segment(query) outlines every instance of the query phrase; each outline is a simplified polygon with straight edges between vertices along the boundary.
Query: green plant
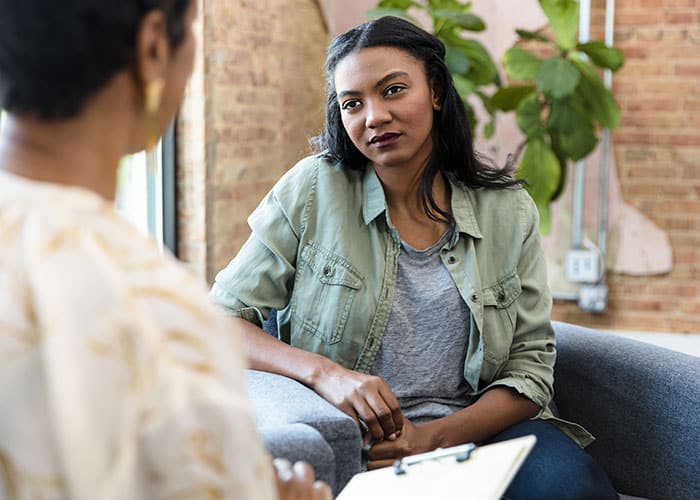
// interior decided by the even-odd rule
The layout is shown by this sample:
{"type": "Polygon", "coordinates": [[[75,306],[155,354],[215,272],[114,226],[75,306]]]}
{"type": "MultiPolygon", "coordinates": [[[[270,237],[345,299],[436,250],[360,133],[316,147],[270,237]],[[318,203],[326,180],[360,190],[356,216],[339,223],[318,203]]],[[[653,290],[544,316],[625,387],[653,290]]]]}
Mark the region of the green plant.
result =
{"type": "Polygon", "coordinates": [[[500,87],[501,83],[497,68],[491,56],[482,44],[464,36],[465,32],[482,32],[486,27],[482,19],[471,12],[472,2],[461,3],[457,0],[429,0],[425,1],[403,0],[380,0],[376,8],[368,11],[368,16],[373,18],[389,15],[403,17],[419,25],[412,13],[419,14],[421,11],[429,16],[432,22],[432,31],[446,46],[446,63],[452,73],[455,85],[466,106],[473,132],[477,127],[477,119],[473,107],[467,99],[472,95],[480,99],[490,118],[481,131],[485,137],[491,137],[494,132],[496,110],[491,104],[491,98],[484,92],[484,87],[494,84],[500,87]]]}
{"type": "Polygon", "coordinates": [[[506,75],[517,84],[502,87],[492,96],[491,105],[498,110],[516,113],[517,124],[525,135],[525,141],[518,147],[515,157],[516,162],[524,148],[517,176],[527,181],[528,189],[540,212],[542,232],[548,233],[550,229],[550,203],[560,195],[565,184],[566,167],[569,160],[575,161],[585,158],[597,145],[600,128],[614,129],[619,123],[620,111],[611,93],[605,86],[595,67],[617,71],[624,63],[624,56],[620,50],[608,47],[601,41],[577,43],[579,4],[577,0],[539,0],[540,5],[548,19],[554,40],[540,33],[517,30],[520,40],[504,54],[503,63],[506,75]],[[520,46],[519,42],[533,42],[544,45],[554,54],[544,58],[520,46]]]}

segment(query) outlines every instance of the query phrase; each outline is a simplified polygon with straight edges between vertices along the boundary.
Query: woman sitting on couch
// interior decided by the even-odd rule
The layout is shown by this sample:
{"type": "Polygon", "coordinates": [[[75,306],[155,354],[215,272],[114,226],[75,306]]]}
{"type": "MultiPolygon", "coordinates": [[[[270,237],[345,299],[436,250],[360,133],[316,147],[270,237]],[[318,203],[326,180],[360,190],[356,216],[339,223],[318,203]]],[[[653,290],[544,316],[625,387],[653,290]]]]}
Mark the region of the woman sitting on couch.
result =
{"type": "Polygon", "coordinates": [[[601,467],[579,447],[591,441],[590,435],[577,425],[555,419],[548,408],[552,393],[555,340],[550,321],[551,301],[539,238],[537,209],[525,190],[504,171],[486,166],[474,153],[467,114],[445,63],[445,47],[438,39],[403,19],[386,17],[358,26],[332,41],[327,60],[328,95],[325,130],[319,139],[321,153],[301,161],[280,180],[249,219],[253,232],[243,249],[217,277],[210,296],[237,318],[238,327],[246,332],[252,368],[285,375],[306,384],[367,428],[369,468],[384,467],[403,456],[468,442],[493,442],[535,433],[538,444],[509,488],[508,498],[618,498],[601,467]],[[279,310],[280,342],[259,328],[272,309],[279,310]]]}

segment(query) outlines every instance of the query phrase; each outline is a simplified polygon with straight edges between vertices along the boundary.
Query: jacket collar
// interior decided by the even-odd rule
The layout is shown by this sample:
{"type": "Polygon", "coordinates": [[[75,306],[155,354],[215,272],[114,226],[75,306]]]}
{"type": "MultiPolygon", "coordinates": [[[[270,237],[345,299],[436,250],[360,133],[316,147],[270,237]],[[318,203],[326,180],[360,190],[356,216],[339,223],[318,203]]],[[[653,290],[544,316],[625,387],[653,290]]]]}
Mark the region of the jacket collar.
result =
{"type": "MultiPolygon", "coordinates": [[[[472,201],[469,195],[470,190],[448,176],[451,189],[451,206],[456,225],[455,237],[458,238],[458,233],[464,233],[476,238],[483,238],[476,219],[472,201]]],[[[363,180],[363,220],[366,225],[370,224],[377,216],[386,211],[386,201],[382,185],[373,167],[369,163],[365,169],[363,180]]]]}

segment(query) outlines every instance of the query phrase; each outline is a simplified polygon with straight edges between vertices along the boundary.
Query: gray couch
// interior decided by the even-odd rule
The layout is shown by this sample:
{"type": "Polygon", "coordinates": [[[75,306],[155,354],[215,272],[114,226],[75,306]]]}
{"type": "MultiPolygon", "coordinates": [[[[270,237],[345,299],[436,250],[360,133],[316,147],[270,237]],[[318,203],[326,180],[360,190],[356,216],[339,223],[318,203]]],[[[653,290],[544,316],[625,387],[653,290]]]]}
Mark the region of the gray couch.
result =
{"type": "MultiPolygon", "coordinates": [[[[562,417],[582,424],[598,438],[587,449],[604,467],[616,488],[623,495],[653,499],[700,499],[700,358],[687,355],[609,334],[564,323],[554,323],[558,344],[558,357],[555,372],[555,402],[562,417]]],[[[311,462],[318,476],[330,483],[336,495],[360,468],[361,446],[360,433],[354,421],[304,386],[288,378],[256,371],[248,371],[248,387],[259,431],[272,455],[311,462]]]]}

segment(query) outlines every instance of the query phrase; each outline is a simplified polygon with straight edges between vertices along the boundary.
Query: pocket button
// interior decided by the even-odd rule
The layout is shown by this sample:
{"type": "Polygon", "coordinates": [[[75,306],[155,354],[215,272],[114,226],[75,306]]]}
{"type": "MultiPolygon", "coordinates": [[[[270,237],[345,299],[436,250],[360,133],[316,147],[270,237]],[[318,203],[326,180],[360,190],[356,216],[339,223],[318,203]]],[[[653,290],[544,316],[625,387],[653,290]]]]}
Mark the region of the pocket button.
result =
{"type": "Polygon", "coordinates": [[[333,269],[330,265],[326,265],[323,269],[323,275],[327,278],[331,277],[333,274],[333,269]]]}

